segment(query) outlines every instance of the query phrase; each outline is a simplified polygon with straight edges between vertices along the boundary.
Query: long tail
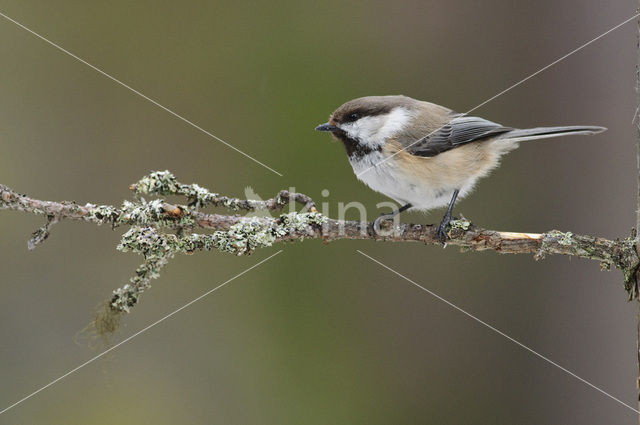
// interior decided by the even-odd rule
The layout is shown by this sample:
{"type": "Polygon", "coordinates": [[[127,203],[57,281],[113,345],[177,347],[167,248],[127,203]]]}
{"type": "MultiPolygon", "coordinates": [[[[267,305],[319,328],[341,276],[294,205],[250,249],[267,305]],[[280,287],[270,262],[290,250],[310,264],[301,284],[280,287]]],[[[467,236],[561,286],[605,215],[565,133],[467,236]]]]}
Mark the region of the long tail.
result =
{"type": "Polygon", "coordinates": [[[569,135],[593,135],[605,131],[606,127],[594,126],[561,126],[559,127],[540,127],[528,129],[516,129],[503,134],[499,138],[514,142],[533,140],[569,135]]]}

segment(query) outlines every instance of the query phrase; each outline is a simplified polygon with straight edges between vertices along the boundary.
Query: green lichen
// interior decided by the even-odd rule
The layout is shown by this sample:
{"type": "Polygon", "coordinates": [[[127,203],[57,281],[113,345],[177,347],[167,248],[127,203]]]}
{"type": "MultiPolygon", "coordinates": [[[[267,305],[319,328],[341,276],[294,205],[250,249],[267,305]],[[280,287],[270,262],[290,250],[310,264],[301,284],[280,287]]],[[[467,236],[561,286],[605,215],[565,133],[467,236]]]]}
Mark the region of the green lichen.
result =
{"type": "Polygon", "coordinates": [[[39,228],[34,232],[33,231],[32,236],[27,243],[28,250],[32,250],[36,248],[36,246],[45,241],[50,235],[49,231],[50,227],[49,222],[43,226],[39,228]]]}
{"type": "Polygon", "coordinates": [[[112,206],[108,205],[99,205],[91,208],[89,216],[90,221],[92,221],[100,225],[102,224],[109,223],[114,224],[120,215],[119,210],[112,206]]]}
{"type": "MultiPolygon", "coordinates": [[[[210,234],[195,234],[181,231],[176,234],[161,233],[157,229],[163,227],[183,229],[195,227],[195,222],[188,207],[178,207],[180,214],[166,210],[167,204],[161,199],[146,201],[141,198],[136,202],[124,201],[121,210],[99,207],[92,212],[92,220],[112,220],[118,224],[126,224],[132,226],[122,237],[117,249],[124,252],[134,252],[144,257],[144,262],[136,270],[135,276],[131,278],[129,283],[115,290],[109,304],[109,308],[114,314],[127,313],[139,300],[142,293],[150,287],[151,280],[158,277],[161,270],[176,253],[189,253],[200,250],[217,250],[238,255],[248,255],[258,248],[271,246],[279,239],[291,233],[301,240],[309,226],[320,226],[328,219],[318,212],[292,213],[281,215],[278,219],[246,218],[226,230],[216,231],[210,234]]],[[[265,202],[242,200],[218,195],[196,184],[186,185],[179,183],[170,171],[154,171],[132,186],[138,195],[185,195],[190,201],[190,206],[197,208],[212,204],[226,207],[235,210],[243,209],[248,210],[259,208],[265,202]]]]}
{"type": "Polygon", "coordinates": [[[257,248],[270,246],[276,241],[276,235],[273,228],[267,227],[258,221],[250,221],[242,222],[232,226],[228,231],[216,231],[211,236],[211,242],[210,246],[223,252],[229,252],[238,255],[242,255],[249,254],[257,248]]]}
{"type": "Polygon", "coordinates": [[[209,190],[200,186],[196,184],[190,185],[181,185],[180,194],[185,195],[189,200],[189,204],[197,208],[201,208],[214,203],[219,196],[218,194],[210,192],[209,190]]]}
{"type": "Polygon", "coordinates": [[[197,209],[205,207],[209,205],[220,206],[234,211],[245,210],[250,211],[267,208],[264,202],[227,197],[211,191],[197,184],[185,184],[178,182],[175,176],[170,172],[166,170],[164,171],[153,171],[149,175],[144,177],[132,186],[138,195],[157,195],[161,196],[174,195],[179,195],[188,198],[188,205],[197,209]]]}
{"type": "Polygon", "coordinates": [[[111,308],[115,310],[128,313],[131,307],[136,304],[142,292],[150,287],[150,281],[159,277],[161,270],[174,255],[177,251],[168,241],[167,235],[163,235],[157,232],[151,227],[144,227],[134,226],[123,235],[120,243],[116,248],[123,252],[131,251],[143,255],[145,259],[144,263],[136,269],[136,275],[130,279],[130,283],[113,291],[113,295],[110,304],[111,308]]]}
{"type": "Polygon", "coordinates": [[[562,232],[557,230],[553,230],[545,234],[547,235],[542,240],[540,250],[540,258],[544,258],[544,254],[554,252],[553,244],[556,243],[563,246],[570,246],[574,244],[572,232],[562,232]]]}
{"type": "Polygon", "coordinates": [[[305,230],[310,226],[319,226],[326,222],[327,218],[318,212],[304,213],[291,212],[293,213],[284,214],[274,221],[272,225],[266,226],[258,220],[252,220],[244,221],[233,226],[227,231],[217,231],[210,235],[212,239],[211,247],[224,252],[229,252],[239,255],[244,255],[249,254],[257,248],[272,246],[278,239],[290,234],[294,234],[305,230]]]}
{"type": "MultiPolygon", "coordinates": [[[[211,204],[219,204],[221,196],[206,189],[196,184],[187,185],[179,183],[174,175],[167,170],[163,171],[153,171],[133,185],[137,194],[142,195],[158,195],[162,196],[173,195],[181,195],[187,197],[191,206],[198,208],[204,207],[211,204]]],[[[230,198],[222,197],[225,200],[230,198]]]]}
{"type": "Polygon", "coordinates": [[[286,214],[282,214],[279,219],[281,228],[286,229],[286,233],[293,231],[300,231],[311,225],[320,226],[327,222],[328,218],[320,213],[318,212],[307,212],[301,213],[294,212],[286,214]]]}
{"type": "Polygon", "coordinates": [[[573,233],[571,232],[557,232],[558,242],[558,244],[565,246],[571,246],[573,243],[573,233]]]}
{"type": "Polygon", "coordinates": [[[126,224],[135,224],[144,226],[149,225],[153,225],[165,227],[192,227],[195,223],[194,219],[188,214],[183,214],[179,216],[173,216],[166,213],[164,201],[158,199],[147,202],[143,201],[137,202],[124,201],[122,208],[122,214],[119,221],[126,224]]]}
{"type": "Polygon", "coordinates": [[[456,229],[464,230],[465,231],[470,229],[472,225],[473,224],[469,221],[465,219],[454,219],[449,222],[449,225],[451,230],[456,229]]]}
{"type": "Polygon", "coordinates": [[[179,186],[176,178],[172,173],[167,170],[163,171],[153,171],[148,175],[139,180],[135,185],[135,191],[137,194],[158,195],[166,196],[167,195],[177,194],[179,186]]]}
{"type": "MultiPolygon", "coordinates": [[[[574,244],[573,236],[573,232],[563,232],[556,230],[551,231],[546,234],[560,245],[565,246],[570,246],[574,244]]],[[[543,244],[544,246],[544,239],[543,244]]]]}
{"type": "Polygon", "coordinates": [[[158,233],[153,227],[134,226],[124,234],[117,248],[124,252],[130,251],[141,254],[148,258],[178,253],[188,253],[198,250],[210,250],[215,249],[240,255],[249,253],[257,248],[270,246],[277,240],[289,234],[298,234],[308,229],[308,226],[319,226],[325,223],[327,218],[321,214],[316,212],[299,213],[293,212],[281,215],[278,219],[265,221],[264,219],[250,218],[242,221],[232,226],[227,230],[216,231],[211,234],[195,234],[179,235],[158,233]]]}
{"type": "Polygon", "coordinates": [[[160,275],[160,271],[168,261],[169,257],[157,257],[147,260],[136,269],[136,275],[130,279],[131,284],[125,284],[124,286],[113,291],[113,295],[110,304],[111,308],[118,311],[129,313],[131,308],[137,303],[140,296],[146,289],[150,288],[150,280],[157,279],[160,275]]]}
{"type": "Polygon", "coordinates": [[[122,211],[123,213],[122,220],[128,223],[136,223],[140,225],[145,225],[156,224],[164,219],[164,214],[163,201],[158,199],[147,202],[136,203],[128,201],[123,201],[122,211]]]}

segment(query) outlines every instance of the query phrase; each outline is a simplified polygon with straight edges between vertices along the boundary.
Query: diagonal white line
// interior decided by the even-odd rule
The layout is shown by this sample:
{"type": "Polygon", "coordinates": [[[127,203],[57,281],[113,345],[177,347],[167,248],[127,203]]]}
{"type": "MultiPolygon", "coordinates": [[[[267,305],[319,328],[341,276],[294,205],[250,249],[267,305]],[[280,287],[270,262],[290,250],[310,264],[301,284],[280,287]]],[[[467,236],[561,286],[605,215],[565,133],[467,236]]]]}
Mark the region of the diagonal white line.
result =
{"type": "Polygon", "coordinates": [[[0,16],[20,27],[73,58],[127,89],[181,120],[198,130],[239,153],[281,177],[283,176],[282,174],[222,139],[168,108],[116,78],[77,56],[69,51],[39,34],[3,13],[0,11],[0,16]]]}
{"type": "Polygon", "coordinates": [[[567,369],[558,364],[527,346],[510,336],[487,323],[430,290],[424,287],[370,256],[359,250],[357,252],[405,280],[424,291],[458,311],[521,347],[522,348],[561,370],[624,406],[638,414],[640,411],[629,405],[567,369]]]}
{"type": "MultiPolygon", "coordinates": [[[[479,104],[461,115],[459,116],[465,116],[506,93],[530,79],[562,61],[577,52],[581,50],[629,22],[638,17],[640,13],[638,13],[603,33],[573,50],[561,57],[519,81],[479,104]]],[[[438,128],[421,138],[378,162],[357,174],[357,178],[374,168],[383,163],[435,133],[443,128],[446,124],[438,128]]]]}
{"type": "Polygon", "coordinates": [[[83,363],[37,390],[12,404],[0,411],[0,415],[34,396],[44,390],[50,387],[63,379],[115,349],[134,338],[181,311],[226,285],[232,281],[264,263],[282,252],[280,249],[279,251],[264,259],[212,289],[199,296],[186,304],[163,317],[123,340],[115,345],[83,363]]]}

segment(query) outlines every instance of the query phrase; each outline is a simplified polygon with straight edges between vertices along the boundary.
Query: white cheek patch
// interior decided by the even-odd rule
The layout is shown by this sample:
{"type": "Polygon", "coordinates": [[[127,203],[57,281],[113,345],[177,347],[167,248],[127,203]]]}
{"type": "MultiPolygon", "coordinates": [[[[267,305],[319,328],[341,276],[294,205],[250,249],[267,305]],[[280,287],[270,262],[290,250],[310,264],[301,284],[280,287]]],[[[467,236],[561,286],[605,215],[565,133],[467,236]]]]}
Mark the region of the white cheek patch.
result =
{"type": "Polygon", "coordinates": [[[390,113],[381,115],[364,117],[354,122],[340,125],[339,127],[347,133],[352,138],[357,140],[361,143],[372,148],[377,148],[383,145],[388,138],[403,130],[412,118],[408,110],[404,108],[399,107],[392,110],[390,113]]]}

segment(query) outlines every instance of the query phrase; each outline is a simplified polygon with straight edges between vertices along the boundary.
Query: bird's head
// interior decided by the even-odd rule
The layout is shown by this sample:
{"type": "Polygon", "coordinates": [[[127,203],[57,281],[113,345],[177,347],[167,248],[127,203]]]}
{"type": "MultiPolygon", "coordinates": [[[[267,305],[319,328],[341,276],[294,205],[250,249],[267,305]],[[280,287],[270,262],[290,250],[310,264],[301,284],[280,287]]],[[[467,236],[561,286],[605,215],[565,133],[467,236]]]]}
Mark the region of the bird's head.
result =
{"type": "Polygon", "coordinates": [[[367,149],[378,150],[384,145],[387,139],[403,131],[410,122],[416,109],[415,100],[404,96],[371,96],[354,99],[344,104],[331,114],[329,121],[316,127],[316,130],[331,132],[333,136],[341,140],[346,144],[355,144],[367,149]]]}

